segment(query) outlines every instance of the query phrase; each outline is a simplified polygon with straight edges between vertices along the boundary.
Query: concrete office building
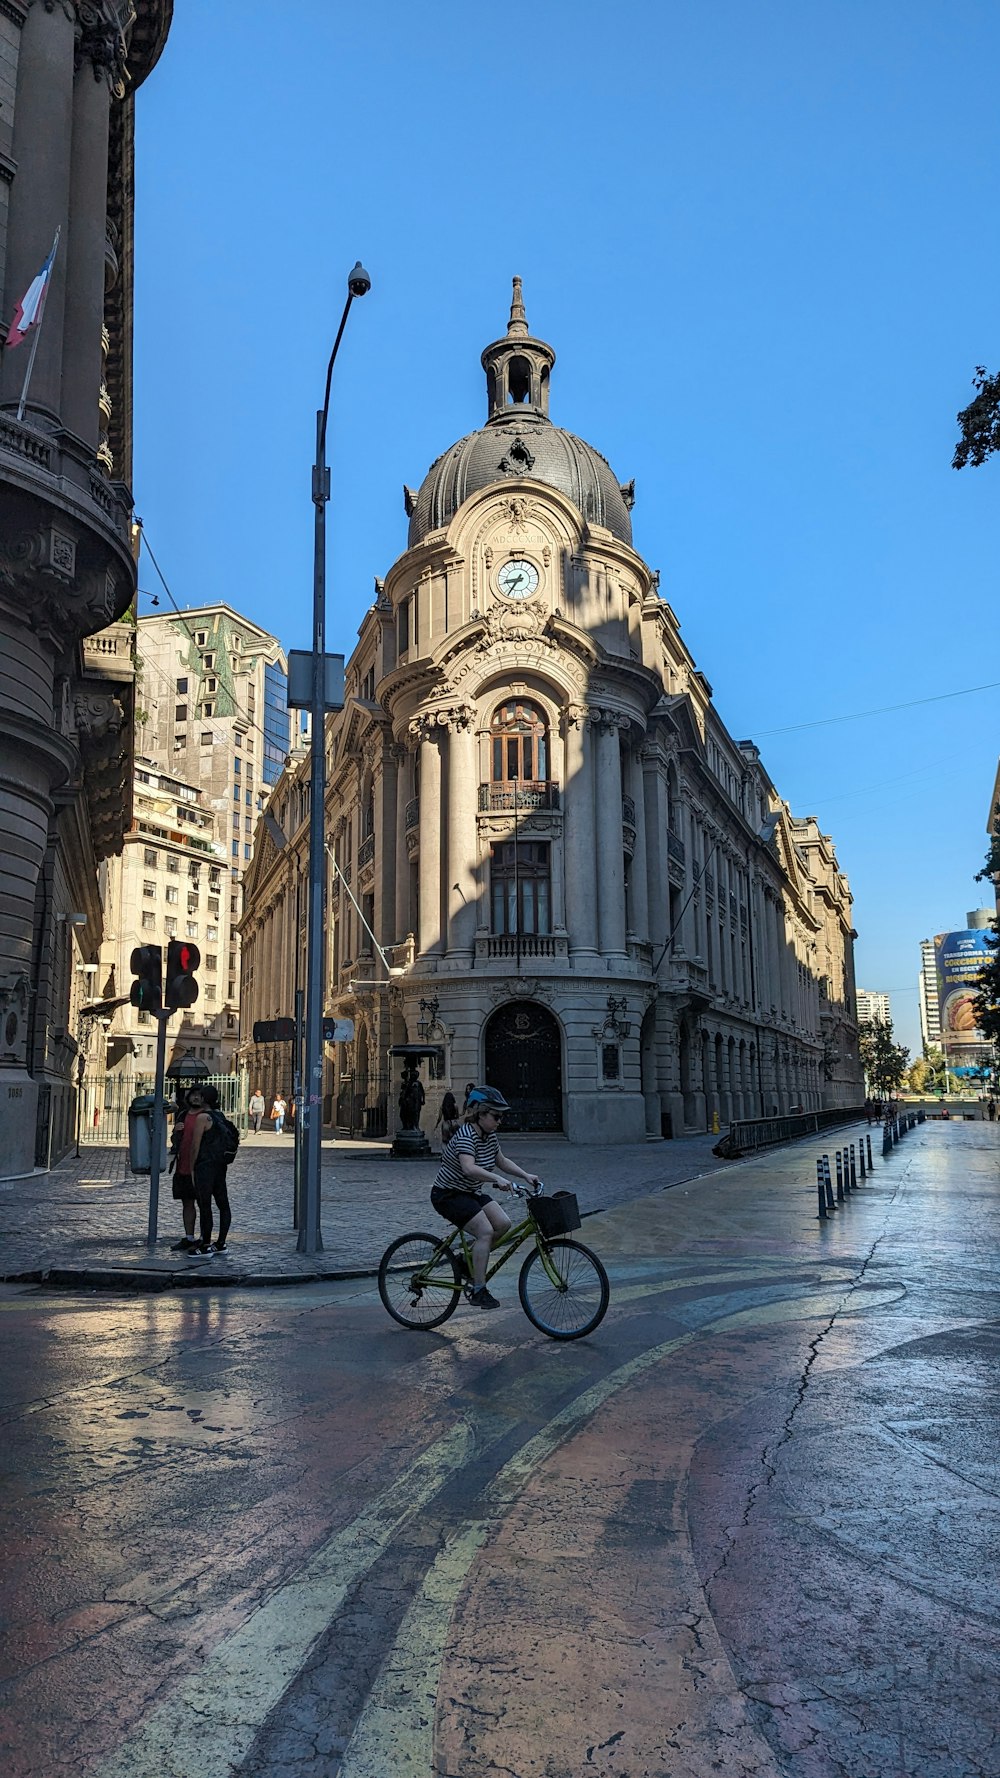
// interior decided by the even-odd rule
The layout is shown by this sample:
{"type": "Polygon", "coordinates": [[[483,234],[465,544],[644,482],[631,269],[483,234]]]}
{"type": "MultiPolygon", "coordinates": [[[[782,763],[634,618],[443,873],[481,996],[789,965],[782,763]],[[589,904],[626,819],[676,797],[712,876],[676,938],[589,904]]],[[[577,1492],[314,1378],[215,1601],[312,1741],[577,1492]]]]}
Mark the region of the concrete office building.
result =
{"type": "MultiPolygon", "coordinates": [[[[128,960],[133,946],[178,937],[195,941],[201,953],[198,1001],[168,1025],[168,1058],[190,1053],[217,1074],[235,1067],[240,1027],[240,920],[243,877],[252,856],[256,822],[285,766],[290,742],[286,660],[278,640],[222,602],[144,618],[138,624],[138,668],[140,687],[134,820],[122,854],[108,870],[109,939],[102,955],[102,970],[112,967],[119,992],[129,992],[128,960]]],[[[149,1074],[156,1023],[127,1005],[114,1011],[108,1044],[109,1066],[136,1075],[149,1074]]]]}
{"type": "MultiPolygon", "coordinates": [[[[486,423],[438,457],[418,490],[404,490],[410,541],[377,590],[347,669],[347,705],[328,721],[328,833],[335,860],[327,881],[326,1009],[354,1018],[355,1043],[329,1051],[323,1090],[328,1121],[342,1123],[348,1097],[373,1131],[394,1116],[385,1070],[388,1045],[426,1034],[443,1055],[435,1092],[486,1076],[511,1098],[519,1127],[565,1132],[577,1140],[612,1142],[699,1129],[761,1111],[853,1103],[863,1097],[858,1059],[850,892],[830,841],[812,818],[794,818],[771,782],[755,746],[728,734],[653,572],[632,548],[633,492],[590,445],[551,424],[548,408],[554,350],[529,332],[517,279],[507,333],[485,349],[486,423]],[[388,980],[365,923],[404,974],[388,980]]],[[[265,833],[245,879],[243,1021],[289,1011],[302,957],[309,763],[295,760],[274,791],[273,809],[290,843],[281,853],[265,833]]],[[[244,1045],[249,1067],[269,1083],[287,1061],[244,1045]]]]}
{"type": "Polygon", "coordinates": [[[921,941],[921,967],[918,982],[918,990],[922,1044],[925,1056],[929,1048],[940,1048],[941,1038],[940,1010],[934,942],[931,938],[921,941]]]}
{"type": "Polygon", "coordinates": [[[890,1023],[892,1019],[889,993],[885,992],[857,988],[857,1012],[859,1024],[890,1023]]]}
{"type": "Polygon", "coordinates": [[[0,826],[0,1177],[25,1174],[63,1154],[74,1133],[78,1063],[88,1048],[100,997],[95,991],[102,916],[98,879],[101,863],[119,851],[131,816],[135,564],[131,480],[134,128],[135,94],[159,58],[169,29],[172,0],[58,0],[2,0],[0,7],[0,338],[8,342],[0,361],[0,826]],[[11,345],[8,332],[17,309],[49,255],[59,235],[39,330],[11,345]]]}

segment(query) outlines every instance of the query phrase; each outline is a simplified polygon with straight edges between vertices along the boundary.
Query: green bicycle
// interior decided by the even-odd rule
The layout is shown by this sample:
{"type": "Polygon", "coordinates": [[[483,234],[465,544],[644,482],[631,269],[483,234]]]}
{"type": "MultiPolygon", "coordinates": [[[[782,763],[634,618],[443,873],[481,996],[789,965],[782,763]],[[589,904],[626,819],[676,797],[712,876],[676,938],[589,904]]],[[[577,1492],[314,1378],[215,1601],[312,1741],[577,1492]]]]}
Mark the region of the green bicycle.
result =
{"type": "MultiPolygon", "coordinates": [[[[536,1328],[552,1339],[566,1341],[585,1337],[601,1323],[609,1304],[610,1288],[607,1272],[598,1257],[583,1244],[566,1238],[566,1232],[581,1227],[575,1195],[561,1192],[547,1199],[514,1186],[514,1196],[528,1197],[527,1216],[494,1241],[487,1277],[489,1281],[517,1249],[530,1242],[532,1246],[519,1272],[518,1289],[522,1309],[536,1328]]],[[[405,1328],[427,1331],[439,1326],[455,1312],[463,1290],[470,1287],[472,1274],[471,1246],[463,1232],[455,1227],[442,1239],[423,1232],[399,1236],[383,1254],[378,1271],[378,1292],[388,1313],[405,1328]]]]}

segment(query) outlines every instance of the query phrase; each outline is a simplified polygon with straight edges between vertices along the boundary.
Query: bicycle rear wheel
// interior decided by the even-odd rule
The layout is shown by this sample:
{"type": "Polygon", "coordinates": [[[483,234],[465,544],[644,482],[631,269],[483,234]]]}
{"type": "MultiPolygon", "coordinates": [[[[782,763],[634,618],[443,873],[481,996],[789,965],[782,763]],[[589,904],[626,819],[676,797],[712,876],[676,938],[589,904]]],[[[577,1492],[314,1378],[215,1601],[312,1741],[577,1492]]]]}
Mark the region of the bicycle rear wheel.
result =
{"type": "Polygon", "coordinates": [[[570,1340],[583,1337],[594,1330],[604,1317],[609,1303],[610,1287],[606,1271],[596,1255],[580,1243],[559,1237],[546,1243],[547,1258],[559,1280],[558,1287],[550,1280],[537,1245],[530,1253],[520,1270],[518,1286],[521,1305],[530,1321],[547,1336],[557,1340],[570,1340]]]}
{"type": "Polygon", "coordinates": [[[422,1232],[400,1236],[382,1255],[378,1275],[378,1289],[384,1307],[395,1320],[409,1329],[428,1330],[439,1325],[452,1315],[460,1299],[460,1280],[457,1259],[450,1249],[441,1250],[441,1241],[422,1232]]]}

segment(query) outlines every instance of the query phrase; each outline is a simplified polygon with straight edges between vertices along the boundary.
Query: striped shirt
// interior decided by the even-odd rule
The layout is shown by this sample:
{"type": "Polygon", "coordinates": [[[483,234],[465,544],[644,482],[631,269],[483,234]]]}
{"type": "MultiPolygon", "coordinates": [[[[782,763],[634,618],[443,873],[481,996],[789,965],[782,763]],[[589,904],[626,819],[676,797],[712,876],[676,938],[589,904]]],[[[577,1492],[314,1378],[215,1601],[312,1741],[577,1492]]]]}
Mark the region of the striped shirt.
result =
{"type": "Polygon", "coordinates": [[[492,1169],[496,1166],[499,1147],[497,1133],[485,1136],[476,1124],[463,1121],[443,1150],[441,1167],[435,1181],[436,1186],[444,1189],[469,1191],[481,1189],[483,1182],[468,1178],[461,1168],[459,1157],[464,1154],[470,1156],[480,1168],[492,1169]]]}

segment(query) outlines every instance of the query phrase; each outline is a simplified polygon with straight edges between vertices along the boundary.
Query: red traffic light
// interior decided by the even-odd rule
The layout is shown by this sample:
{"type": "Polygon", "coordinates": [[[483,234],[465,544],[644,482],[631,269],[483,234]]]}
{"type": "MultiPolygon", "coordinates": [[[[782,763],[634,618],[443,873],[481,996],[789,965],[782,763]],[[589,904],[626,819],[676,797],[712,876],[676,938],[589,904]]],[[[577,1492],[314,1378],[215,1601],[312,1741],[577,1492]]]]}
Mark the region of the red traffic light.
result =
{"type": "Polygon", "coordinates": [[[192,1005],[198,998],[199,988],[193,972],[200,966],[201,956],[198,946],[188,941],[172,940],[168,942],[165,993],[165,1005],[172,1011],[192,1005]]]}

